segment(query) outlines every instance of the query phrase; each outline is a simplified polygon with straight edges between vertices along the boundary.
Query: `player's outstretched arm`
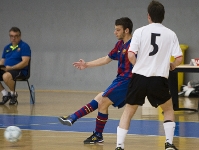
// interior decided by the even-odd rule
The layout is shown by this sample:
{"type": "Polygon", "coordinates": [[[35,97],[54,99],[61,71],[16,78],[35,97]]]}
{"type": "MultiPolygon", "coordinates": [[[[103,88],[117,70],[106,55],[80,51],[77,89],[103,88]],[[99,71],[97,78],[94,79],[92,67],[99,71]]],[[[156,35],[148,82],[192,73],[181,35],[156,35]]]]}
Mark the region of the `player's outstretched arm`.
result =
{"type": "Polygon", "coordinates": [[[87,68],[86,63],[83,59],[81,59],[77,62],[75,62],[74,61],[73,66],[80,70],[82,70],[86,68],[87,68]]]}
{"type": "Polygon", "coordinates": [[[88,62],[86,62],[82,59],[81,58],[78,62],[74,62],[73,65],[75,67],[80,70],[82,70],[86,68],[100,66],[110,63],[112,60],[108,55],[103,57],[102,57],[92,61],[88,62]]]}

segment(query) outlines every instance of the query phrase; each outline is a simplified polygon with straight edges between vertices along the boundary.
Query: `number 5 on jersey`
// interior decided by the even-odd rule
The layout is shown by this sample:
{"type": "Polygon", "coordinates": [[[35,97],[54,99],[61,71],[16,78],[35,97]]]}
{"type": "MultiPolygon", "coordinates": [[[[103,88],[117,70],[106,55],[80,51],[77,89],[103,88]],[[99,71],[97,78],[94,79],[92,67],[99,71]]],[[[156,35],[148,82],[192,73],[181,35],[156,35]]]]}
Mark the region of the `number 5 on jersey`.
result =
{"type": "Polygon", "coordinates": [[[160,36],[160,34],[152,33],[151,34],[151,44],[154,48],[153,51],[149,53],[149,56],[153,56],[154,55],[158,52],[158,48],[159,49],[157,44],[156,43],[156,36],[160,36]]]}

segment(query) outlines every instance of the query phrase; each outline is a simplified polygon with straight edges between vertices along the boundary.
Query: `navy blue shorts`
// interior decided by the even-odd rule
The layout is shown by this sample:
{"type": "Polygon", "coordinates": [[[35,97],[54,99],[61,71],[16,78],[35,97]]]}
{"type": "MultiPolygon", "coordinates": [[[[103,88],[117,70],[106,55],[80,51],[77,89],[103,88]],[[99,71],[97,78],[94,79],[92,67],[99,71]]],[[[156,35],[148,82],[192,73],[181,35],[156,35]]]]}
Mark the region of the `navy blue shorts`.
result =
{"type": "Polygon", "coordinates": [[[113,80],[112,84],[105,90],[103,95],[101,96],[106,97],[107,97],[113,102],[113,106],[116,107],[120,108],[124,106],[125,105],[125,101],[124,101],[126,97],[128,86],[130,82],[131,78],[123,77],[118,77],[114,80],[113,80]]]}
{"type": "MultiPolygon", "coordinates": [[[[7,72],[11,72],[9,73],[11,74],[13,79],[17,78],[18,77],[25,77],[22,73],[22,71],[20,70],[11,70],[7,72]]],[[[0,81],[3,81],[2,76],[5,72],[4,70],[0,70],[0,81]]]]}

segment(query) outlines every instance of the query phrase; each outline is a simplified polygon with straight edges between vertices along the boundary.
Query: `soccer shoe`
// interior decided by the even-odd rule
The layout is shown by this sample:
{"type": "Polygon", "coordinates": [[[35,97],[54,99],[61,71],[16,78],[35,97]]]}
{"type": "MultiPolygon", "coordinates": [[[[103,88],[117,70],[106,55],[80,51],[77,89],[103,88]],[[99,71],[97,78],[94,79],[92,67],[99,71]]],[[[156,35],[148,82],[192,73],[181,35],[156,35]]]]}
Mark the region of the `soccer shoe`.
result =
{"type": "Polygon", "coordinates": [[[17,98],[18,96],[17,92],[16,94],[11,95],[11,99],[10,100],[9,105],[13,105],[18,104],[17,98]]]}
{"type": "Polygon", "coordinates": [[[2,98],[2,102],[0,102],[0,105],[4,105],[7,101],[11,99],[11,95],[9,91],[7,96],[3,96],[2,98]]]}
{"type": "Polygon", "coordinates": [[[84,139],[84,144],[89,144],[102,143],[103,141],[103,136],[99,136],[95,134],[97,133],[93,132],[93,134],[85,140],[84,139]]]}
{"type": "Polygon", "coordinates": [[[175,144],[171,144],[167,142],[165,144],[165,150],[179,150],[173,145],[175,144]]]}
{"type": "Polygon", "coordinates": [[[118,147],[114,150],[125,150],[120,147],[118,147]]]}
{"type": "Polygon", "coordinates": [[[64,125],[72,126],[72,124],[77,120],[73,120],[70,116],[62,116],[58,118],[60,122],[64,125]]]}

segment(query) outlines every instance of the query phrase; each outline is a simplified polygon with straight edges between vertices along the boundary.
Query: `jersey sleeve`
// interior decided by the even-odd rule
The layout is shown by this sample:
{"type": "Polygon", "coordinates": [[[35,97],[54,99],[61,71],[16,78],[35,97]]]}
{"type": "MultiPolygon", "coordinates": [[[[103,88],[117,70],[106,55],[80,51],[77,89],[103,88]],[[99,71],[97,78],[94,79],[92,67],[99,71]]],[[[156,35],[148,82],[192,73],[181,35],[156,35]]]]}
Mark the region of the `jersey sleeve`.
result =
{"type": "Polygon", "coordinates": [[[132,53],[137,54],[139,49],[140,37],[140,29],[139,29],[135,30],[135,32],[133,34],[132,40],[131,41],[130,46],[128,50],[130,52],[134,52],[132,53]]]}
{"type": "Polygon", "coordinates": [[[110,51],[108,55],[111,59],[116,60],[118,60],[118,50],[119,40],[115,45],[115,47],[110,51]]]}
{"type": "Polygon", "coordinates": [[[29,56],[30,58],[31,54],[31,50],[29,46],[29,45],[24,43],[22,47],[21,48],[21,54],[22,58],[24,56],[29,56]]]}
{"type": "Polygon", "coordinates": [[[182,56],[183,56],[182,51],[180,47],[178,39],[175,33],[174,35],[173,48],[172,52],[172,56],[175,58],[182,56]]]}

